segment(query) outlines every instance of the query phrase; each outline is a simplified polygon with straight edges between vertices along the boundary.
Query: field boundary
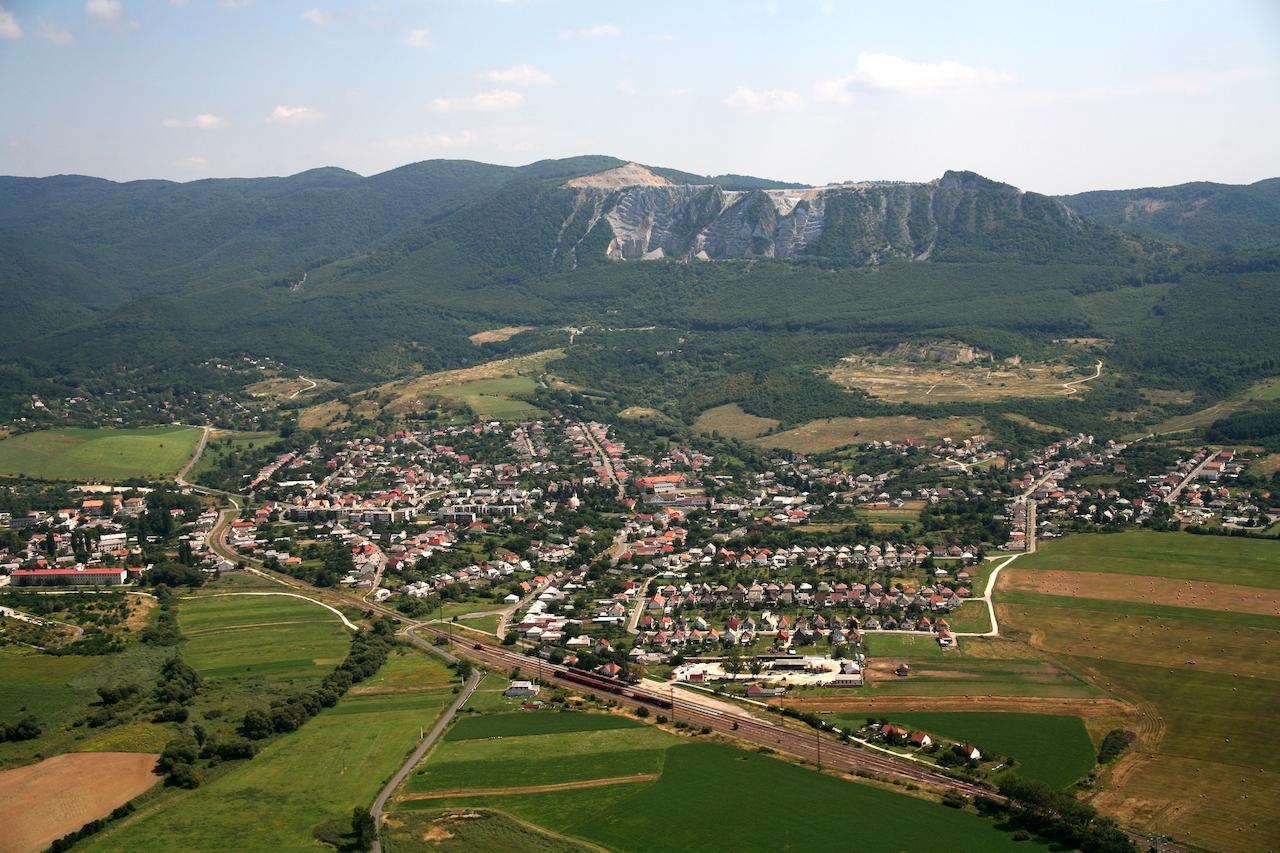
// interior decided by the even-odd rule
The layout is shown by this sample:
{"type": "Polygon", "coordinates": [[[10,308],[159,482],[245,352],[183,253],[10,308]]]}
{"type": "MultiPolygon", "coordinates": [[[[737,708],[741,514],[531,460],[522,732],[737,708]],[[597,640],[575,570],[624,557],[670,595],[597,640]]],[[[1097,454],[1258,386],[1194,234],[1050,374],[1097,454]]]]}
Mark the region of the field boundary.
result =
{"type": "Polygon", "coordinates": [[[535,785],[441,791],[419,792],[403,795],[400,801],[415,801],[452,798],[457,797],[473,797],[515,795],[554,792],[568,790],[603,787],[617,785],[656,781],[661,777],[659,772],[617,777],[612,777],[535,785]]]}

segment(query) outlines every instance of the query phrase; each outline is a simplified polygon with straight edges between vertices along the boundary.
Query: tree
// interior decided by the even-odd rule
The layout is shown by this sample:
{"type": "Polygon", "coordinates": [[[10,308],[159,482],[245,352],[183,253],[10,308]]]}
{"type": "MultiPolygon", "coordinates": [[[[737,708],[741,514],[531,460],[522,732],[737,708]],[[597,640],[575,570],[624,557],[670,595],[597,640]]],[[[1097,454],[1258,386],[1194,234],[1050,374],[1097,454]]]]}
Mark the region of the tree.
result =
{"type": "Polygon", "coordinates": [[[370,850],[377,834],[376,822],[370,812],[360,807],[354,807],[352,814],[352,825],[353,845],[357,850],[364,851],[370,850]]]}
{"type": "Polygon", "coordinates": [[[758,677],[764,669],[764,662],[757,656],[753,656],[750,660],[748,666],[749,671],[753,677],[758,677]]]}
{"type": "Polygon", "coordinates": [[[728,651],[725,661],[722,665],[725,671],[730,675],[736,677],[743,669],[743,663],[740,650],[736,645],[728,651]]]}

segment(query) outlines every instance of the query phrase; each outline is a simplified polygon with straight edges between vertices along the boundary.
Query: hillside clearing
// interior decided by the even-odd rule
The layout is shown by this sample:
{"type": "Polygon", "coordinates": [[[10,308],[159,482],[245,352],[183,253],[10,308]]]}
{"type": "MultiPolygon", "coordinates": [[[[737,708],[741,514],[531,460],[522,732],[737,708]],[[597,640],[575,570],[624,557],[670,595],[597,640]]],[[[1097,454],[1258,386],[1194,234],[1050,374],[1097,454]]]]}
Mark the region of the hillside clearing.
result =
{"type": "Polygon", "coordinates": [[[1014,398],[1068,396],[1087,386],[1074,384],[1093,376],[1093,371],[1081,372],[1070,365],[1059,363],[994,364],[968,365],[860,356],[850,356],[840,361],[827,375],[845,388],[865,390],[874,397],[897,403],[978,402],[1014,398]]]}
{"type": "Polygon", "coordinates": [[[505,341],[523,332],[531,330],[536,327],[530,326],[505,326],[498,328],[482,331],[472,334],[467,338],[474,344],[480,345],[505,341]]]}
{"type": "Polygon", "coordinates": [[[746,413],[738,404],[728,404],[706,410],[699,415],[693,426],[696,431],[704,433],[717,433],[741,440],[747,440],[767,433],[778,425],[779,421],[746,413]]]}
{"type": "Polygon", "coordinates": [[[983,422],[977,417],[954,417],[935,419],[926,419],[909,416],[881,416],[877,417],[847,417],[820,419],[803,424],[794,428],[755,439],[753,443],[766,448],[780,448],[802,453],[827,451],[850,445],[876,441],[933,440],[949,437],[958,440],[983,431],[983,422]]]}

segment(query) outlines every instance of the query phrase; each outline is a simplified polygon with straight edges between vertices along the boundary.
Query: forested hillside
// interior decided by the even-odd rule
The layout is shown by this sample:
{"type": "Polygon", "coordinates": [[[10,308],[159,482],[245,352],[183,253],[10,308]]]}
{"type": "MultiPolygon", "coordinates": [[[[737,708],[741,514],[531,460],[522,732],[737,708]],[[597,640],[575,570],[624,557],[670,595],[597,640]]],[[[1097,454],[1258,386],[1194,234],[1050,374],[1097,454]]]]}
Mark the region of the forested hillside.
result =
{"type": "MultiPolygon", "coordinates": [[[[759,229],[738,260],[610,260],[607,249],[616,232],[603,214],[623,190],[572,190],[564,181],[621,166],[615,157],[581,157],[514,168],[459,161],[429,161],[366,178],[338,169],[319,169],[284,178],[117,184],[89,177],[0,178],[0,288],[9,309],[0,316],[0,393],[7,411],[18,411],[32,393],[56,397],[128,387],[143,393],[218,387],[230,380],[203,362],[244,354],[275,359],[293,371],[354,386],[546,347],[545,333],[530,333],[481,349],[467,335],[494,326],[657,327],[698,333],[699,350],[643,345],[629,357],[666,359],[657,374],[681,383],[674,406],[685,415],[731,397],[727,390],[754,376],[771,389],[805,388],[837,415],[863,405],[799,378],[796,365],[830,364],[854,347],[924,337],[962,339],[1012,357],[1066,338],[1099,339],[1128,382],[1189,390],[1210,398],[1277,369],[1280,262],[1274,252],[1212,253],[1153,238],[1138,239],[1065,208],[1060,202],[968,173],[950,173],[932,184],[838,185],[825,196],[822,224],[788,259],[760,255],[800,187],[772,180],[732,176],[716,179],[655,168],[674,196],[729,193],[739,201],[703,213],[759,229]]],[[[610,364],[621,356],[589,348],[573,353],[581,371],[594,363],[601,383],[625,375],[610,364]]],[[[650,398],[646,376],[631,372],[629,397],[650,398]]],[[[788,389],[786,406],[804,402],[788,389]]]]}
{"type": "Polygon", "coordinates": [[[1222,250],[1260,248],[1280,244],[1280,179],[1274,178],[1243,186],[1201,182],[1189,183],[1171,187],[1087,192],[1061,198],[1072,208],[1101,223],[1118,226],[1137,232],[1157,235],[1204,248],[1222,250]]]}

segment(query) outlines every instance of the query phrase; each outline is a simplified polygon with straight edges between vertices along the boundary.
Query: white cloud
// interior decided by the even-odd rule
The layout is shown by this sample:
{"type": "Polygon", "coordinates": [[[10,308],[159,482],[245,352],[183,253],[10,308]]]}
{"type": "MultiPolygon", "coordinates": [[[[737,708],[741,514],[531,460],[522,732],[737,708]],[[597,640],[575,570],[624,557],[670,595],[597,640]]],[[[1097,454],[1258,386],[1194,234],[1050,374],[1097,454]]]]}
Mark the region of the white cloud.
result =
{"type": "Polygon", "coordinates": [[[423,28],[411,30],[402,41],[402,43],[413,48],[420,49],[425,48],[429,46],[429,29],[423,28]]]}
{"type": "Polygon", "coordinates": [[[725,106],[752,112],[792,109],[799,107],[802,100],[800,95],[793,91],[782,89],[773,89],[755,90],[745,86],[738,86],[733,93],[724,99],[725,106]]]}
{"type": "Polygon", "coordinates": [[[305,11],[302,15],[302,19],[312,24],[319,26],[325,26],[334,23],[336,16],[332,13],[316,8],[305,11]]]}
{"type": "Polygon", "coordinates": [[[74,43],[75,39],[71,32],[55,24],[42,20],[40,23],[40,36],[45,40],[55,45],[64,46],[74,43]]]}
{"type": "Polygon", "coordinates": [[[223,126],[227,123],[222,117],[212,114],[204,113],[187,120],[169,117],[162,120],[161,125],[166,128],[173,129],[185,128],[204,129],[215,129],[223,126]]]}
{"type": "Polygon", "coordinates": [[[124,15],[124,7],[121,0],[86,0],[84,8],[86,14],[105,22],[116,22],[124,15]]]}
{"type": "Polygon", "coordinates": [[[189,0],[167,0],[169,5],[177,7],[183,7],[188,6],[189,0]]]}
{"type": "Polygon", "coordinates": [[[674,36],[670,33],[663,33],[654,37],[654,40],[660,43],[667,44],[674,42],[674,36]]]}
{"type": "Polygon", "coordinates": [[[251,4],[251,0],[222,0],[221,4],[224,8],[233,9],[244,8],[251,4]]]}
{"type": "Polygon", "coordinates": [[[472,145],[478,138],[468,129],[455,134],[443,133],[424,133],[387,140],[384,144],[387,148],[400,151],[426,151],[463,148],[472,145]]]}
{"type": "Polygon", "coordinates": [[[472,95],[455,98],[434,98],[431,103],[431,108],[438,112],[463,112],[508,110],[520,107],[524,102],[524,96],[519,92],[508,90],[491,90],[472,95]]]}
{"type": "Polygon", "coordinates": [[[175,165],[180,168],[191,171],[200,172],[207,171],[210,165],[208,160],[202,156],[189,156],[176,162],[175,165]]]}
{"type": "Polygon", "coordinates": [[[0,38],[9,39],[18,39],[23,35],[23,31],[16,17],[2,6],[0,6],[0,38]]]}
{"type": "Polygon", "coordinates": [[[567,39],[588,38],[611,38],[620,36],[623,32],[620,28],[612,24],[600,24],[589,27],[562,31],[561,38],[567,39]]]}
{"type": "Polygon", "coordinates": [[[271,113],[266,119],[267,123],[291,126],[308,124],[317,122],[327,118],[325,114],[313,108],[305,106],[296,106],[280,105],[275,107],[271,113]]]}
{"type": "Polygon", "coordinates": [[[522,86],[536,86],[553,84],[554,80],[550,74],[529,64],[521,64],[504,69],[489,70],[482,75],[484,79],[497,83],[522,86]]]}
{"type": "Polygon", "coordinates": [[[934,63],[916,62],[889,54],[865,52],[858,54],[855,71],[849,76],[820,81],[815,86],[815,97],[821,101],[845,104],[852,102],[855,90],[862,89],[885,91],[913,95],[968,91],[981,87],[1012,82],[1014,77],[1007,72],[946,60],[934,63]]]}

